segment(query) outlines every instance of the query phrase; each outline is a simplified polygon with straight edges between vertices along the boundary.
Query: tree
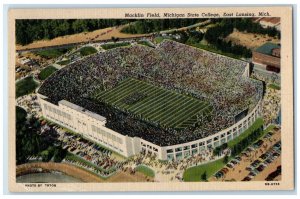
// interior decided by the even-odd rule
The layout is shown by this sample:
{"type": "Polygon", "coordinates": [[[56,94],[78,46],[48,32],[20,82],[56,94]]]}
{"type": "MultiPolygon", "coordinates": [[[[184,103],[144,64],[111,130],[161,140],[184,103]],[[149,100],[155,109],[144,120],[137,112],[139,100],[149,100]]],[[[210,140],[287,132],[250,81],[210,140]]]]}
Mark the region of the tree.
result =
{"type": "Polygon", "coordinates": [[[39,125],[33,117],[29,118],[27,122],[26,116],[27,114],[25,110],[19,107],[16,107],[16,158],[17,164],[21,164],[27,162],[28,157],[32,155],[36,155],[39,151],[41,147],[41,142],[40,137],[35,133],[39,131],[40,127],[39,125]]]}
{"type": "Polygon", "coordinates": [[[54,158],[54,162],[61,162],[65,157],[67,153],[67,150],[65,150],[60,147],[55,149],[53,160],[54,158]]]}
{"type": "Polygon", "coordinates": [[[117,25],[125,24],[131,21],[135,21],[132,19],[73,19],[29,19],[31,20],[18,19],[16,22],[16,43],[18,44],[25,45],[30,43],[36,40],[45,39],[51,39],[55,37],[77,33],[85,31],[93,31],[93,30],[105,28],[117,25]]]}
{"type": "Polygon", "coordinates": [[[229,159],[229,158],[227,154],[224,158],[223,163],[226,164],[228,163],[229,159]]]}
{"type": "Polygon", "coordinates": [[[207,172],[205,171],[201,176],[201,180],[203,181],[207,181],[207,172]]]}

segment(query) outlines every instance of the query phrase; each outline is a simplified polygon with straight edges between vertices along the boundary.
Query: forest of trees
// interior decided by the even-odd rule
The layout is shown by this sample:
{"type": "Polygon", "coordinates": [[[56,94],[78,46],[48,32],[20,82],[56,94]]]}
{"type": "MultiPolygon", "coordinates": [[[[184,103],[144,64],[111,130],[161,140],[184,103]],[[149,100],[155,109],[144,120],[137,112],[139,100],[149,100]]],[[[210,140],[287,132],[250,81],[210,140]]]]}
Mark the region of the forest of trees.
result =
{"type": "Polygon", "coordinates": [[[61,36],[78,33],[91,31],[104,28],[126,24],[134,20],[131,19],[45,19],[41,19],[35,20],[31,19],[29,20],[16,20],[16,43],[23,45],[28,44],[36,40],[47,39],[51,39],[56,37],[61,36]]]}
{"type": "Polygon", "coordinates": [[[171,29],[175,28],[179,28],[189,26],[206,20],[208,19],[201,18],[203,19],[195,18],[188,18],[183,19],[154,19],[148,20],[150,19],[145,19],[139,20],[133,23],[128,26],[125,27],[120,31],[124,33],[137,34],[154,33],[159,31],[171,29]]]}
{"type": "Polygon", "coordinates": [[[247,137],[243,139],[235,145],[233,147],[231,150],[231,156],[233,157],[239,154],[252,143],[262,136],[264,132],[263,130],[263,126],[261,123],[261,125],[256,127],[255,129],[251,129],[252,131],[252,133],[247,137]]]}
{"type": "Polygon", "coordinates": [[[16,165],[22,164],[28,162],[28,158],[31,156],[37,156],[41,157],[43,161],[47,162],[52,159],[56,162],[60,162],[64,158],[66,154],[66,150],[62,149],[61,146],[54,146],[54,141],[47,135],[54,132],[49,132],[54,130],[52,129],[43,136],[38,133],[41,131],[41,125],[39,120],[33,117],[27,118],[27,113],[23,108],[16,106],[16,165]]]}
{"type": "MultiPolygon", "coordinates": [[[[16,43],[23,45],[28,44],[36,40],[47,39],[51,39],[60,36],[83,32],[93,31],[93,30],[125,24],[131,23],[120,31],[126,33],[135,34],[154,33],[159,31],[180,28],[189,26],[206,20],[208,19],[191,18],[186,19],[138,19],[140,20],[132,19],[64,19],[30,20],[16,20],[16,43]]],[[[180,34],[181,37],[180,42],[192,45],[200,42],[204,36],[206,41],[217,49],[225,53],[229,53],[248,58],[252,56],[251,50],[244,46],[234,44],[230,41],[223,40],[236,29],[242,32],[246,32],[258,34],[266,34],[270,36],[280,38],[280,31],[273,27],[264,28],[258,23],[253,22],[251,18],[225,18],[223,19],[211,19],[211,22],[216,25],[208,28],[205,34],[197,31],[193,28],[187,31],[174,31],[174,34],[180,34]]]]}
{"type": "Polygon", "coordinates": [[[40,137],[36,134],[39,130],[39,123],[37,122],[32,118],[30,118],[27,123],[27,121],[26,116],[27,118],[27,114],[26,111],[22,108],[17,106],[16,109],[16,158],[17,164],[19,164],[27,162],[27,160],[28,156],[39,153],[41,142],[40,137]]]}
{"type": "Polygon", "coordinates": [[[226,22],[223,21],[217,25],[210,28],[206,31],[205,36],[206,41],[214,46],[223,52],[230,53],[244,57],[248,58],[252,56],[252,54],[251,50],[245,47],[245,46],[233,44],[232,43],[231,41],[226,41],[223,39],[233,32],[235,26],[234,25],[231,21],[226,19],[226,22]]]}
{"type": "Polygon", "coordinates": [[[252,18],[225,18],[221,19],[211,19],[212,23],[217,23],[223,27],[228,28],[230,29],[226,30],[225,29],[226,33],[224,34],[228,34],[229,31],[230,33],[231,28],[234,28],[242,32],[252,33],[259,34],[265,34],[272,37],[278,37],[280,40],[280,31],[279,31],[274,27],[269,27],[265,28],[260,25],[260,24],[253,21],[252,18]]]}

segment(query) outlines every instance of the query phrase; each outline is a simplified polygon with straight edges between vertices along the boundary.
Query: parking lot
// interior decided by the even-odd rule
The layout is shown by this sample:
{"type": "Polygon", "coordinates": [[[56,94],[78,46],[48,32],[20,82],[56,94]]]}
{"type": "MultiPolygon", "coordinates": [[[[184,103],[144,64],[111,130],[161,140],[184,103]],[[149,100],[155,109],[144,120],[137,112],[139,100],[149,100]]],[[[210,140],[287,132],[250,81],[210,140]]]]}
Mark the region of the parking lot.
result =
{"type": "MultiPolygon", "coordinates": [[[[228,164],[214,175],[209,181],[251,181],[262,181],[266,179],[269,175],[271,173],[277,170],[277,169],[281,164],[281,133],[280,129],[275,129],[271,132],[267,133],[263,138],[253,144],[244,151],[241,155],[234,158],[230,160],[228,164]]],[[[274,180],[280,180],[280,174],[278,171],[275,176],[274,180]]]]}

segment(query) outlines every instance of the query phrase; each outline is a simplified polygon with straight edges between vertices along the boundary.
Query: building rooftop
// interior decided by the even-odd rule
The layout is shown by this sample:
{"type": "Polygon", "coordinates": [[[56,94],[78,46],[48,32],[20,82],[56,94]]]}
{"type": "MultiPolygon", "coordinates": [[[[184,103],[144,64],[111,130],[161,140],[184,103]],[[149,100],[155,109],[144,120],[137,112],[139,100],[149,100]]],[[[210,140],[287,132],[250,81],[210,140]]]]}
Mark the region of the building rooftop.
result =
{"type": "Polygon", "coordinates": [[[87,110],[86,109],[82,107],[72,103],[65,100],[61,100],[60,102],[59,100],[59,104],[65,105],[66,106],[70,108],[85,114],[89,116],[102,122],[106,121],[106,118],[100,115],[87,110]]]}
{"type": "Polygon", "coordinates": [[[258,21],[262,22],[266,22],[271,23],[275,25],[279,24],[280,22],[280,18],[278,17],[262,17],[264,18],[260,18],[258,21]]]}
{"type": "Polygon", "coordinates": [[[263,54],[267,54],[268,55],[273,56],[272,51],[273,49],[280,48],[280,45],[278,44],[267,42],[269,43],[266,43],[256,49],[255,50],[255,51],[263,54]]]}

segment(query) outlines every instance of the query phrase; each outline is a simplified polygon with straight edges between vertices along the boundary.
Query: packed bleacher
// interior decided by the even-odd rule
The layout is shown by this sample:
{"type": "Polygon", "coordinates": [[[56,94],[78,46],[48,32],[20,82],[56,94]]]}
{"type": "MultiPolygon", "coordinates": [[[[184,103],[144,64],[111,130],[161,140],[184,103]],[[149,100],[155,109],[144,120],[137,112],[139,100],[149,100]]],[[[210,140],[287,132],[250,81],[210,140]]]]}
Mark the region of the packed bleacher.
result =
{"type": "Polygon", "coordinates": [[[178,144],[202,138],[217,132],[234,124],[234,117],[246,108],[248,108],[250,112],[261,98],[263,87],[261,83],[243,76],[247,63],[243,61],[227,57],[202,50],[172,41],[166,40],[154,49],[140,45],[118,48],[99,53],[73,63],[57,72],[57,73],[46,80],[39,90],[39,93],[47,96],[49,101],[56,104],[61,100],[64,99],[97,113],[107,118],[107,127],[120,133],[132,136],[138,136],[155,144],[162,146],[178,144]],[[153,124],[136,117],[129,112],[122,112],[115,107],[111,107],[94,99],[95,92],[110,89],[116,86],[119,82],[128,77],[132,77],[149,82],[155,85],[169,89],[198,98],[211,103],[214,108],[213,115],[205,124],[200,127],[190,127],[181,131],[159,126],[159,124],[153,124]]]}

